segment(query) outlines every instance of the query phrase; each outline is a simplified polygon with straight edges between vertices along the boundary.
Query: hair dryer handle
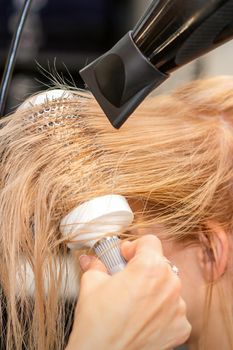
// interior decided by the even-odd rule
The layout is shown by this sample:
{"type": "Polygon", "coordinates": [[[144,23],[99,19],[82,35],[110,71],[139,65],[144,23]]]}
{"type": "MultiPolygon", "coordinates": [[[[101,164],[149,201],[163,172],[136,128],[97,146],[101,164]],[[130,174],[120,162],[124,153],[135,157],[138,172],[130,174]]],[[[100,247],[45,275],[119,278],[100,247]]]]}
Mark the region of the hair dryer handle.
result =
{"type": "Polygon", "coordinates": [[[233,0],[195,0],[191,1],[177,0],[154,0],[143,17],[140,20],[135,27],[132,34],[133,39],[140,50],[154,66],[162,72],[168,74],[191,61],[212,50],[227,41],[233,39],[233,0]]]}

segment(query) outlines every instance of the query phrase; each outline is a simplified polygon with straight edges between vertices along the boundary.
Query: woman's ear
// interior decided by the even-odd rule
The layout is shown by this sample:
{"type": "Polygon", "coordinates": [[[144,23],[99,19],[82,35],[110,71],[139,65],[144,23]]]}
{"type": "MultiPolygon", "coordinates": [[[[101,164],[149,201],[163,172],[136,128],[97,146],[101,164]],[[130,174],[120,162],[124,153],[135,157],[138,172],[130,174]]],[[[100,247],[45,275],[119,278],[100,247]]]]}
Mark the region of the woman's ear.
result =
{"type": "Polygon", "coordinates": [[[200,235],[200,241],[202,246],[201,257],[201,266],[205,277],[209,282],[213,282],[219,279],[225,272],[227,267],[229,252],[229,239],[227,234],[225,230],[216,222],[212,221],[208,221],[205,225],[206,231],[209,233],[202,232],[200,235]]]}

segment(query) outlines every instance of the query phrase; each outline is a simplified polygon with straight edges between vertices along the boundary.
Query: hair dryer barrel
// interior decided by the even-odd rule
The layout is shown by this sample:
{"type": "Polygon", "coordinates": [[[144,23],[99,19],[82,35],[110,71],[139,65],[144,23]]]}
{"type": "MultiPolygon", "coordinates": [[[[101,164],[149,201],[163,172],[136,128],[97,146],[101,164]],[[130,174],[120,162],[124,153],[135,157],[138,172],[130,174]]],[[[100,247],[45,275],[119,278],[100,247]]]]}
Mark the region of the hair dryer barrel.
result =
{"type": "Polygon", "coordinates": [[[154,0],[145,14],[137,24],[134,30],[121,39],[111,50],[80,71],[82,77],[114,127],[119,128],[150,92],[165,81],[171,72],[233,38],[233,0],[154,0]]]}
{"type": "Polygon", "coordinates": [[[187,1],[181,0],[161,0],[159,1],[153,1],[151,5],[145,14],[138,23],[133,31],[132,35],[133,39],[140,50],[154,66],[164,73],[169,73],[208,52],[227,41],[233,38],[233,0],[210,0],[206,1],[200,0],[187,1]]]}

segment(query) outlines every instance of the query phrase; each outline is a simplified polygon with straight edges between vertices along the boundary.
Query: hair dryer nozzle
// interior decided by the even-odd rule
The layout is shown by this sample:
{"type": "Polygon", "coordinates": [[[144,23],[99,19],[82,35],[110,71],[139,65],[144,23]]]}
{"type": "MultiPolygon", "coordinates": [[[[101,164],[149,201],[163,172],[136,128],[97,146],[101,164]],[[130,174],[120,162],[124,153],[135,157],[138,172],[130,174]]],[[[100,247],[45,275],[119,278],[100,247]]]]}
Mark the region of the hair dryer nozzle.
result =
{"type": "Polygon", "coordinates": [[[233,38],[233,0],[195,0],[191,1],[177,0],[153,0],[148,9],[136,25],[134,29],[124,37],[108,52],[81,71],[81,75],[114,127],[119,128],[150,92],[168,78],[169,74],[191,61],[212,50],[233,38]]]}
{"type": "Polygon", "coordinates": [[[107,116],[112,125],[116,128],[120,128],[121,126],[144,99],[153,89],[167,79],[169,76],[161,72],[149,62],[149,61],[141,52],[135,44],[132,38],[131,32],[129,32],[109,51],[105,54],[80,71],[81,76],[93,94],[107,116]]]}

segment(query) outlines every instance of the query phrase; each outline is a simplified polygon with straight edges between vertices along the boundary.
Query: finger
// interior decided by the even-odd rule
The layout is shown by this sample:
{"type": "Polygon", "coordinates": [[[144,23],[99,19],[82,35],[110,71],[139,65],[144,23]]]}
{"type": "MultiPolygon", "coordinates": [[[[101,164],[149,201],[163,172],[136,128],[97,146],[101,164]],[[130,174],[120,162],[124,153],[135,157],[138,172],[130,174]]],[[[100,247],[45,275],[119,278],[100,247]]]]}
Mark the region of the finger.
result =
{"type": "Polygon", "coordinates": [[[83,272],[87,271],[91,263],[91,261],[92,257],[87,255],[81,255],[79,258],[79,260],[80,266],[83,272]]]}
{"type": "Polygon", "coordinates": [[[155,283],[159,283],[160,279],[164,280],[170,271],[166,262],[165,264],[161,243],[157,237],[153,235],[145,235],[126,247],[128,250],[126,256],[126,260],[129,259],[126,269],[130,274],[137,272],[139,283],[142,283],[142,279],[147,279],[154,283],[156,278],[158,281],[155,283]]]}
{"type": "Polygon", "coordinates": [[[100,260],[93,256],[83,255],[82,254],[79,258],[79,260],[81,268],[83,271],[84,272],[92,270],[103,272],[107,273],[107,270],[105,266],[100,260]]]}
{"type": "Polygon", "coordinates": [[[135,241],[133,242],[127,241],[123,241],[121,244],[121,253],[122,255],[126,260],[127,261],[131,260],[135,253],[134,254],[135,248],[133,248],[133,245],[135,245],[135,241]]]}
{"type": "Polygon", "coordinates": [[[137,254],[141,253],[148,254],[149,251],[161,255],[163,255],[162,246],[160,241],[156,236],[151,234],[152,235],[145,235],[138,239],[132,242],[126,241],[121,243],[121,252],[124,257],[127,261],[130,261],[137,254]]]}

